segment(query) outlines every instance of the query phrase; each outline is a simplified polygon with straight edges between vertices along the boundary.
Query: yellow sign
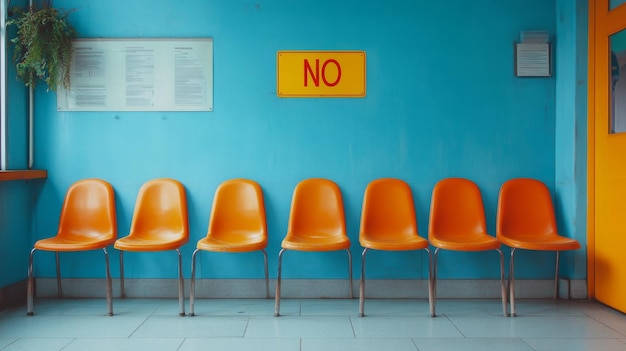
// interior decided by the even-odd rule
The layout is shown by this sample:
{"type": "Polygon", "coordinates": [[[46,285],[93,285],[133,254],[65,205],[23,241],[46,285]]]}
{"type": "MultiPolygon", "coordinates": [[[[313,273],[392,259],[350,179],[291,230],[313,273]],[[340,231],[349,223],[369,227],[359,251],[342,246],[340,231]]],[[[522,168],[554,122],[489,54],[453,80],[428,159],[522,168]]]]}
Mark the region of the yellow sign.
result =
{"type": "Polygon", "coordinates": [[[282,97],[364,97],[366,93],[366,56],[364,51],[278,51],[277,56],[277,96],[282,97]]]}

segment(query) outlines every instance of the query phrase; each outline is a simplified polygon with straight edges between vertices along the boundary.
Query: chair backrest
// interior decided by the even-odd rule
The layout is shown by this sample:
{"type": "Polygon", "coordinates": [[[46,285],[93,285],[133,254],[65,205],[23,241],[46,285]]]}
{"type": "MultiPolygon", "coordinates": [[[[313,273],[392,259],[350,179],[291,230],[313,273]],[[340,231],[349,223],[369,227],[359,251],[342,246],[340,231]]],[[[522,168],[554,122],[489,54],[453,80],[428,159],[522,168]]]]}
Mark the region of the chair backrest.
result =
{"type": "Polygon", "coordinates": [[[173,179],[165,178],[161,178],[148,181],[140,188],[137,198],[130,230],[129,236],[148,239],[184,243],[188,241],[189,234],[188,213],[185,189],[181,183],[173,179]]]}
{"type": "Polygon", "coordinates": [[[506,181],[502,186],[499,193],[496,226],[496,236],[504,235],[510,237],[514,237],[535,238],[545,236],[557,235],[557,226],[554,208],[550,191],[544,183],[538,180],[526,178],[519,178],[506,181]]]}
{"type": "Polygon", "coordinates": [[[464,236],[468,234],[487,234],[486,223],[483,203],[480,191],[477,185],[470,180],[462,178],[449,178],[438,181],[433,190],[431,203],[429,227],[429,238],[434,235],[438,237],[453,237],[464,236]]]}
{"type": "Polygon", "coordinates": [[[221,183],[217,189],[214,197],[208,229],[208,235],[217,238],[224,236],[231,236],[235,234],[239,236],[255,237],[259,240],[267,241],[267,232],[265,208],[262,190],[258,183],[247,179],[232,179],[221,183]]]}
{"type": "Polygon", "coordinates": [[[293,193],[288,228],[288,235],[313,234],[320,238],[329,238],[342,236],[346,236],[346,230],[344,208],[341,192],[337,184],[330,180],[319,178],[306,179],[298,183],[293,193]]]}
{"type": "Polygon", "coordinates": [[[91,239],[110,240],[112,244],[117,237],[117,230],[116,213],[114,191],[112,187],[108,182],[98,179],[85,179],[76,182],[69,187],[66,193],[60,217],[57,236],[69,238],[75,240],[81,237],[86,237],[91,239]]]}
{"type": "Polygon", "coordinates": [[[418,235],[417,224],[414,202],[410,186],[402,180],[390,178],[382,178],[370,182],[366,188],[363,199],[360,230],[360,237],[366,236],[369,238],[388,238],[391,236],[401,239],[418,235]]]}

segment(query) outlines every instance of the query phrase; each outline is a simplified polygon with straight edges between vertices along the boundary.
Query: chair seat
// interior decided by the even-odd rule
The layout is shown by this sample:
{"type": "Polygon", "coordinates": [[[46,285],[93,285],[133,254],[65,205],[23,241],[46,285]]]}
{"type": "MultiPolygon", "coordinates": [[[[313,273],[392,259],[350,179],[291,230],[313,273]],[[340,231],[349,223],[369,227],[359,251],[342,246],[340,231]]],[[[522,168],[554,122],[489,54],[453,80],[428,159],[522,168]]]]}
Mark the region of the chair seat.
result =
{"type": "Polygon", "coordinates": [[[446,237],[446,240],[440,240],[436,235],[432,235],[429,239],[432,245],[441,249],[457,251],[484,251],[498,249],[501,247],[501,243],[494,237],[488,235],[472,234],[467,234],[457,237],[446,237]]]}
{"type": "Polygon", "coordinates": [[[219,235],[213,236],[209,235],[197,242],[197,249],[216,252],[248,252],[261,250],[267,247],[267,238],[261,233],[257,234],[248,232],[231,232],[226,235],[219,235]]]}
{"type": "Polygon", "coordinates": [[[116,238],[115,237],[105,240],[96,240],[98,239],[89,240],[84,237],[77,239],[58,236],[39,240],[35,243],[34,247],[39,250],[47,251],[68,252],[75,251],[92,250],[101,249],[113,244],[116,238]]]}
{"type": "Polygon", "coordinates": [[[429,246],[429,242],[424,238],[417,236],[408,236],[399,241],[396,237],[385,240],[385,238],[378,238],[375,240],[367,239],[373,237],[365,233],[360,237],[359,241],[362,247],[371,249],[391,251],[402,251],[417,250],[426,248],[429,246]]]}
{"type": "Polygon", "coordinates": [[[128,237],[121,238],[116,241],[114,247],[119,250],[139,252],[161,251],[174,250],[179,248],[188,242],[188,238],[186,237],[175,241],[151,239],[147,239],[136,237],[126,236],[128,237]]]}
{"type": "Polygon", "coordinates": [[[575,250],[581,247],[580,243],[574,239],[558,235],[554,235],[543,237],[539,237],[531,238],[527,241],[523,240],[523,238],[511,238],[500,234],[499,239],[503,244],[513,248],[530,250],[553,251],[575,250]]]}
{"type": "Polygon", "coordinates": [[[314,233],[307,233],[305,238],[303,235],[298,235],[288,234],[282,242],[281,247],[288,250],[307,251],[333,251],[344,250],[350,248],[350,240],[346,237],[340,238],[342,237],[329,238],[327,234],[321,235],[314,233]]]}

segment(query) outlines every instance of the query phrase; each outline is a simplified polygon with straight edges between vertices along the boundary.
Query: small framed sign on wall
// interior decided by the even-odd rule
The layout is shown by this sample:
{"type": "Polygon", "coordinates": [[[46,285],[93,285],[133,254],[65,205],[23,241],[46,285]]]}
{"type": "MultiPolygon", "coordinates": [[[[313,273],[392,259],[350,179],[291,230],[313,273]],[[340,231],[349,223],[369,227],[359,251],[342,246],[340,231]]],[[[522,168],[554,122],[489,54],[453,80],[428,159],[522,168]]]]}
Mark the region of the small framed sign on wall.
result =
{"type": "Polygon", "coordinates": [[[366,51],[291,51],[285,50],[277,52],[277,96],[283,98],[298,98],[302,97],[319,98],[327,97],[348,98],[361,98],[366,96],[366,51]]]}
{"type": "Polygon", "coordinates": [[[552,75],[551,68],[551,51],[549,43],[517,43],[515,46],[515,75],[519,77],[549,77],[552,75]]]}
{"type": "Polygon", "coordinates": [[[62,111],[213,111],[213,42],[211,38],[169,38],[167,39],[80,39],[74,41],[74,52],[71,65],[69,89],[59,89],[57,96],[57,110],[62,111]]]}

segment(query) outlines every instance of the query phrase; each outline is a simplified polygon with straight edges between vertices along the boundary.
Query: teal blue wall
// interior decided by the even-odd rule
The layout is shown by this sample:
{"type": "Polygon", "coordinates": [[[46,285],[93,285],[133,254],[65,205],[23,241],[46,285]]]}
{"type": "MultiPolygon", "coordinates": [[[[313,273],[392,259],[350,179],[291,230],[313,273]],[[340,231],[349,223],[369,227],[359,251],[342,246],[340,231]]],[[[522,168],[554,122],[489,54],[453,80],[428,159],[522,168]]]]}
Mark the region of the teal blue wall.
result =
{"type": "MultiPolygon", "coordinates": [[[[41,87],[36,91],[36,168],[48,169],[49,177],[36,192],[31,241],[54,234],[64,192],[71,183],[87,176],[109,180],[116,190],[120,236],[127,234],[137,191],[144,182],[154,177],[171,177],[180,180],[188,190],[191,242],[183,248],[185,273],[189,277],[190,258],[196,241],[205,235],[213,193],[220,181],[235,177],[247,177],[260,182],[265,194],[269,232],[270,275],[276,276],[276,258],[286,229],[292,190],[298,181],[310,177],[327,177],[337,182],[344,195],[348,229],[355,258],[355,272],[359,269],[358,227],[363,190],[369,181],[379,177],[396,177],[408,181],[415,194],[420,231],[426,236],[431,190],[437,181],[446,177],[465,177],[473,180],[481,187],[490,231],[494,232],[497,195],[500,185],[511,177],[532,177],[542,180],[554,191],[558,190],[556,173],[557,105],[557,80],[577,74],[568,70],[550,78],[515,78],[513,72],[513,46],[522,30],[547,30],[553,38],[559,28],[556,0],[421,1],[326,0],[216,1],[205,0],[133,2],[125,1],[55,0],[56,7],[77,9],[70,17],[82,37],[212,37],[214,41],[214,113],[56,112],[56,96],[41,87]],[[276,96],[275,60],[277,50],[364,50],[367,54],[367,97],[358,99],[281,99],[276,96]]],[[[285,255],[284,278],[345,278],[345,256],[340,253],[317,254],[290,252],[285,255]]],[[[497,254],[491,252],[467,254],[443,252],[439,268],[440,278],[498,278],[497,254]]],[[[201,277],[263,277],[258,255],[204,254],[199,264],[201,277]]],[[[422,253],[372,254],[368,274],[375,278],[424,278],[427,271],[422,253]]],[[[176,276],[174,253],[143,254],[125,254],[126,276],[153,278],[176,276]]],[[[101,252],[62,254],[64,277],[104,277],[101,252]]],[[[519,265],[518,278],[549,278],[552,272],[549,255],[529,253],[525,268],[519,265]]],[[[40,253],[36,275],[54,276],[53,255],[40,253]]],[[[578,48],[567,44],[556,56],[575,53],[578,48]]],[[[585,278],[584,270],[566,271],[572,278],[585,278]]],[[[581,230],[565,226],[566,235],[579,235],[581,230]]],[[[566,186],[563,197],[576,197],[576,191],[566,186]]],[[[116,276],[118,253],[112,250],[113,271],[116,276]]],[[[560,215],[572,216],[570,209],[560,215]]]]}
{"type": "MultiPolygon", "coordinates": [[[[41,187],[41,181],[22,181],[0,182],[0,268],[0,287],[10,285],[21,281],[26,278],[29,251],[32,247],[31,220],[31,214],[36,202],[38,191],[41,187]]],[[[0,303],[4,302],[0,298],[0,303]]]]}
{"type": "Polygon", "coordinates": [[[610,8],[612,9],[617,7],[618,6],[626,3],[626,0],[609,0],[610,8]]]}
{"type": "MultiPolygon", "coordinates": [[[[39,181],[13,181],[9,182],[0,182],[0,268],[0,288],[23,280],[26,276],[29,251],[32,247],[32,212],[36,201],[37,191],[42,187],[39,181]]],[[[27,126],[25,118],[17,118],[7,125],[10,136],[7,141],[10,152],[8,156],[8,164],[10,168],[24,169],[27,165],[27,126]]],[[[19,83],[12,81],[9,85],[8,90],[11,96],[7,105],[10,115],[26,116],[25,108],[19,108],[25,105],[25,90],[19,83]]]]}
{"type": "Polygon", "coordinates": [[[621,31],[616,33],[611,36],[610,41],[611,49],[616,52],[621,52],[625,50],[626,50],[626,31],[621,31]]]}
{"type": "Polygon", "coordinates": [[[587,268],[586,239],[586,229],[587,201],[586,197],[587,167],[587,69],[588,65],[587,56],[588,46],[587,42],[588,6],[587,0],[557,0],[556,77],[556,131],[555,146],[556,156],[555,161],[556,203],[558,211],[559,229],[582,242],[582,250],[563,253],[561,272],[570,276],[585,277],[587,268]]]}
{"type": "MultiPolygon", "coordinates": [[[[9,182],[0,182],[0,268],[0,288],[25,280],[27,269],[28,253],[32,246],[32,212],[36,201],[37,195],[42,183],[38,181],[13,181],[9,182]]],[[[27,92],[23,85],[15,80],[15,69],[11,64],[8,68],[7,90],[8,94],[7,105],[7,114],[11,117],[7,125],[7,131],[8,135],[7,144],[9,152],[7,156],[7,164],[9,169],[23,169],[27,167],[27,145],[28,125],[26,116],[27,112],[27,92]]],[[[10,29],[8,34],[14,33],[10,29]]],[[[0,304],[4,303],[0,297],[0,304]]]]}

